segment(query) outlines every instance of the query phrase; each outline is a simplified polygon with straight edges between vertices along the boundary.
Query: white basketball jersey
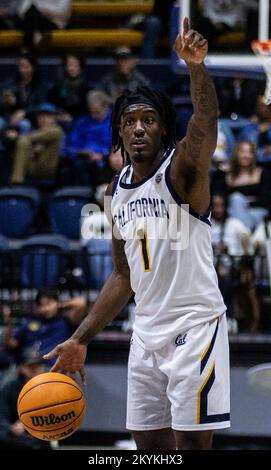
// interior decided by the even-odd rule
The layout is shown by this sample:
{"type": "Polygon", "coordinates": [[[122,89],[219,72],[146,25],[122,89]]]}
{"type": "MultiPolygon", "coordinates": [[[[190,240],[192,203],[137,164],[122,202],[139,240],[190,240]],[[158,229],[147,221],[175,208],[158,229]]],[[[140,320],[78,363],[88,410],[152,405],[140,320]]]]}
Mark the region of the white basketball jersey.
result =
{"type": "Polygon", "coordinates": [[[197,214],[185,207],[173,187],[170,178],[170,166],[174,149],[166,152],[158,168],[150,175],[140,182],[132,183],[132,166],[126,166],[121,173],[114,191],[111,206],[112,217],[125,243],[125,251],[130,270],[130,280],[136,301],[134,332],[149,350],[159,349],[171,339],[197,325],[211,320],[221,315],[226,310],[221,293],[218,288],[217,276],[214,267],[209,218],[197,214]]]}

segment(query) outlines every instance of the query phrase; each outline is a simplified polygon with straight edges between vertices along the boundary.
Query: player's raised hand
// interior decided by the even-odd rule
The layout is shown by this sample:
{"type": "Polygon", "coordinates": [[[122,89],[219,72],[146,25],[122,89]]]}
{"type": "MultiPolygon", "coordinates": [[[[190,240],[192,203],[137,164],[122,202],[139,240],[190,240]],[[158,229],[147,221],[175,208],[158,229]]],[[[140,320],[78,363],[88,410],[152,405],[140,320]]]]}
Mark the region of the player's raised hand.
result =
{"type": "Polygon", "coordinates": [[[186,63],[195,64],[199,64],[203,62],[207,54],[208,50],[208,44],[207,40],[203,38],[203,36],[194,30],[190,29],[190,22],[188,17],[185,17],[183,23],[183,32],[177,36],[173,47],[175,51],[179,58],[183,59],[186,63]]]}
{"type": "Polygon", "coordinates": [[[62,343],[57,346],[47,354],[42,357],[46,360],[51,360],[54,356],[58,356],[58,357],[55,363],[51,368],[51,372],[58,372],[66,374],[70,376],[75,380],[76,372],[78,371],[81,377],[83,385],[86,385],[86,378],[84,370],[84,364],[86,357],[87,351],[87,347],[78,343],[75,339],[71,338],[66,341],[62,343]]]}

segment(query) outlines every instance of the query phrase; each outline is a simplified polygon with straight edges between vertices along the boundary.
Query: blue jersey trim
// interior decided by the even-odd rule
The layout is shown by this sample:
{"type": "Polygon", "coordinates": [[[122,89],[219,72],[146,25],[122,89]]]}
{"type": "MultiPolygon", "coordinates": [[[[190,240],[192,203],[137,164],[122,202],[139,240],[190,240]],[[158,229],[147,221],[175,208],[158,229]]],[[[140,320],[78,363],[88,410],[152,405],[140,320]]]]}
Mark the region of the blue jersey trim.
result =
{"type": "Polygon", "coordinates": [[[155,175],[161,166],[168,157],[172,151],[174,149],[168,149],[165,153],[159,164],[159,166],[155,168],[151,174],[145,178],[138,182],[134,183],[123,183],[123,181],[122,180],[127,173],[129,170],[130,172],[130,166],[128,167],[126,171],[123,175],[121,179],[119,181],[119,186],[124,189],[133,189],[139,187],[155,175]]]}
{"type": "MultiPolygon", "coordinates": [[[[180,206],[183,204],[187,204],[186,202],[182,200],[175,190],[171,181],[170,175],[170,171],[172,159],[171,160],[165,171],[165,179],[167,187],[171,195],[177,204],[180,206]]],[[[205,223],[211,227],[211,223],[208,217],[210,216],[210,212],[209,208],[208,210],[205,214],[201,215],[200,215],[193,210],[189,204],[189,214],[201,221],[205,223]]]]}

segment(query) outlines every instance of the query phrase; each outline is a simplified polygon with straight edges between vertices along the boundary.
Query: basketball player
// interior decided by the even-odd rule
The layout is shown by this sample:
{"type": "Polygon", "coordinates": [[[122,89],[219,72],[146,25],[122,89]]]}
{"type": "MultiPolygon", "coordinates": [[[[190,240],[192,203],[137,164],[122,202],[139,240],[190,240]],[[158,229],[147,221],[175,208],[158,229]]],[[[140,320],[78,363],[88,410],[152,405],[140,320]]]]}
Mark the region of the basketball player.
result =
{"type": "Polygon", "coordinates": [[[189,18],[184,18],[183,33],[175,39],[175,52],[187,63],[191,79],[191,91],[194,113],[189,123],[186,137],[175,145],[173,108],[168,98],[162,93],[143,87],[134,92],[127,92],[117,100],[112,114],[113,146],[121,148],[124,158],[131,163],[123,167],[118,180],[107,190],[112,196],[111,210],[114,226],[113,245],[114,270],[102,289],[92,310],[69,340],[55,348],[46,357],[59,356],[52,370],[74,375],[78,370],[85,382],[83,366],[85,361],[87,343],[113,319],[135,292],[136,314],[128,367],[127,427],[132,431],[138,449],[211,449],[213,430],[229,427],[229,358],[225,306],[217,285],[217,277],[213,266],[208,208],[210,204],[208,170],[212,154],[216,148],[218,110],[215,89],[203,63],[208,49],[207,41],[189,26],[189,18]],[[177,221],[179,231],[184,210],[180,207],[182,202],[189,204],[189,240],[186,249],[174,249],[170,237],[149,237],[148,228],[154,226],[151,222],[158,219],[162,228],[177,221]],[[170,205],[177,209],[176,215],[171,217],[170,205]]]}

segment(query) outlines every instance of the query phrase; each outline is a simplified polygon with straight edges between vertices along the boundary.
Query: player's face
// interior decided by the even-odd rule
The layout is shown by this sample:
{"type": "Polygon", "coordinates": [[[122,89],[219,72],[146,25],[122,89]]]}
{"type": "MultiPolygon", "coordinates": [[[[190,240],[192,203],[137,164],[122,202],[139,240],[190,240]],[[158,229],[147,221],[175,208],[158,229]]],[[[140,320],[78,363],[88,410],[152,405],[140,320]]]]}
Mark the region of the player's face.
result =
{"type": "Polygon", "coordinates": [[[119,132],[123,142],[125,150],[127,151],[132,162],[145,162],[156,158],[158,152],[161,148],[162,142],[162,136],[166,133],[161,123],[159,115],[157,111],[149,105],[145,104],[136,104],[129,106],[125,109],[121,118],[120,130],[119,132]]]}

